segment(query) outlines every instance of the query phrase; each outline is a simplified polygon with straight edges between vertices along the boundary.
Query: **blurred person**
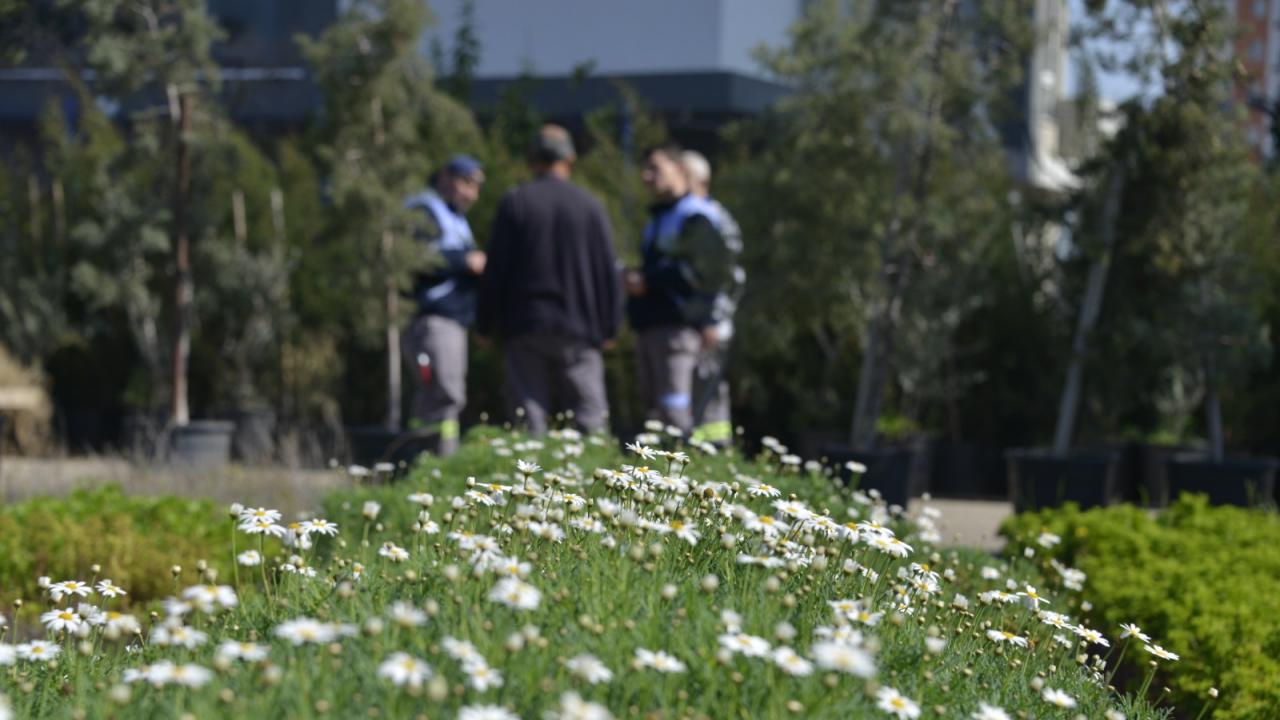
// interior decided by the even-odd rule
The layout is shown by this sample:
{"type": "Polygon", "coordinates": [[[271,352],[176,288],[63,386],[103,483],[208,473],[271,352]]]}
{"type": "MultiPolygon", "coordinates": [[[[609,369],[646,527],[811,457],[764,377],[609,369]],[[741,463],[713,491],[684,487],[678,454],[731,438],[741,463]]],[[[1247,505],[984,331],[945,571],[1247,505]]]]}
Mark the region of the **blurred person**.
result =
{"type": "Polygon", "coordinates": [[[508,192],[500,201],[489,246],[489,262],[481,281],[476,329],[483,336],[501,338],[506,356],[508,397],[514,417],[536,436],[545,433],[552,408],[572,411],[574,425],[587,433],[605,429],[608,413],[601,348],[615,336],[621,320],[621,296],[610,224],[601,202],[570,181],[576,153],[569,133],[562,127],[547,124],[535,135],[529,158],[535,178],[508,192]]]}
{"type": "Polygon", "coordinates": [[[415,278],[414,296],[419,311],[404,337],[402,348],[407,361],[418,374],[411,406],[410,428],[436,432],[435,451],[443,457],[457,450],[460,433],[459,419],[466,402],[467,330],[475,320],[478,280],[486,265],[486,254],[478,249],[465,214],[477,201],[484,179],[482,165],[469,155],[456,155],[432,176],[430,189],[406,199],[405,207],[420,211],[415,233],[440,264],[415,278]]]}
{"type": "MultiPolygon", "coordinates": [[[[745,280],[745,271],[736,262],[733,267],[729,285],[717,293],[712,306],[712,323],[703,333],[703,347],[696,364],[692,388],[693,402],[693,439],[720,445],[731,444],[733,434],[730,410],[730,390],[727,375],[729,348],[734,332],[733,322],[745,280]]],[[[741,251],[741,234],[738,225],[727,209],[710,195],[712,168],[706,157],[693,149],[682,152],[682,163],[689,180],[691,193],[705,199],[714,206],[719,216],[719,227],[730,252],[736,257],[741,251]]]]}
{"type": "Polygon", "coordinates": [[[669,143],[646,150],[642,178],[657,202],[650,208],[651,218],[643,232],[641,268],[626,271],[629,318],[637,334],[637,378],[648,418],[658,420],[689,434],[694,422],[693,379],[700,354],[717,343],[715,303],[721,288],[726,287],[732,267],[729,246],[722,229],[721,214],[715,204],[693,193],[680,146],[669,143]]]}

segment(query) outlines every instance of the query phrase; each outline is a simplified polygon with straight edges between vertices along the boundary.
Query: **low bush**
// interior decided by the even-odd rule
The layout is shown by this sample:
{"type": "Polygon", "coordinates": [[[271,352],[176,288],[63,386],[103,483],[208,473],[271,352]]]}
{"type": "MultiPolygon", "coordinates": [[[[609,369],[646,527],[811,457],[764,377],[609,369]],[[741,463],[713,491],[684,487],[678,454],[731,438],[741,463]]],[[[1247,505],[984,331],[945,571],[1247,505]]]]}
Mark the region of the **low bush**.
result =
{"type": "MultiPolygon", "coordinates": [[[[1085,511],[1070,507],[1012,517],[1002,527],[1012,553],[1022,557],[1029,548],[1053,575],[1051,561],[1067,564],[1087,573],[1086,590],[1093,607],[1089,614],[1098,627],[1115,628],[1120,622],[1135,623],[1181,657],[1179,662],[1162,665],[1162,680],[1173,690],[1173,701],[1191,718],[1207,707],[1213,717],[1225,720],[1273,720],[1280,716],[1280,517],[1273,512],[1210,506],[1202,496],[1185,496],[1158,516],[1128,505],[1085,511]],[[1053,539],[1042,534],[1060,537],[1062,543],[1046,549],[1053,539]],[[1211,687],[1221,694],[1215,701],[1211,696],[1211,687]]],[[[1150,656],[1140,651],[1128,655],[1129,669],[1143,671],[1150,656]]]]}
{"type": "Polygon", "coordinates": [[[68,579],[110,579],[129,590],[128,601],[138,605],[173,593],[173,581],[170,571],[177,558],[206,561],[211,567],[223,571],[230,567],[230,554],[225,550],[229,535],[226,510],[209,501],[164,497],[128,497],[117,485],[74,492],[68,496],[34,498],[0,510],[0,607],[7,607],[14,599],[39,597],[38,577],[46,576],[57,582],[68,579]]]}

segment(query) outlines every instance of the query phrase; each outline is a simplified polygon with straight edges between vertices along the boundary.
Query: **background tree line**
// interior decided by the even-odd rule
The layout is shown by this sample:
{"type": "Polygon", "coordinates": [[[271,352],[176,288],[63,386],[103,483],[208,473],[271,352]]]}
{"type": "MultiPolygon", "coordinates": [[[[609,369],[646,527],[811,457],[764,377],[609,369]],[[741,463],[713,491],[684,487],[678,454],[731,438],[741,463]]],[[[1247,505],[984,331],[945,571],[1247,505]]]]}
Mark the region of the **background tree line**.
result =
{"type": "MultiPolygon", "coordinates": [[[[1249,156],[1231,98],[1238,68],[1222,51],[1232,30],[1214,2],[1090,2],[1081,36],[1119,38],[1136,27],[1157,27],[1160,38],[1128,37],[1134,57],[1087,59],[1151,78],[1158,90],[1119,109],[1123,128],[1084,159],[1079,190],[1049,195],[1021,185],[1010,168],[1001,133],[1025,111],[1016,100],[1035,36],[1028,13],[1016,3],[921,0],[890,2],[813,2],[786,46],[761,51],[761,64],[794,91],[770,112],[726,127],[717,155],[715,191],[744,227],[748,281],[732,366],[736,419],[750,436],[846,438],[863,447],[919,434],[1005,445],[1049,442],[1073,357],[1082,373],[1074,440],[1215,438],[1234,447],[1270,450],[1280,433],[1270,402],[1280,391],[1269,331],[1280,319],[1274,175],[1249,156]],[[1072,353],[1091,273],[1105,267],[1105,294],[1084,353],[1072,353]]],[[[500,193],[527,177],[523,145],[542,118],[526,99],[536,77],[516,83],[482,123],[470,107],[471,75],[483,50],[466,22],[449,47],[420,52],[428,6],[415,0],[356,1],[321,37],[299,39],[325,101],[310,128],[285,137],[254,136],[225,116],[210,51],[220,34],[198,0],[0,3],[9,61],[23,48],[61,66],[79,100],[74,118],[52,104],[40,122],[38,143],[16,149],[0,175],[0,343],[26,364],[44,368],[66,426],[94,409],[162,422],[172,411],[175,338],[188,318],[190,413],[204,417],[270,409],[290,456],[326,457],[345,425],[395,421],[393,335],[413,311],[403,294],[424,262],[401,204],[450,153],[468,151],[484,161],[489,182],[470,219],[483,243],[500,193]],[[181,231],[190,241],[190,308],[177,301],[174,239],[181,231]],[[177,203],[185,153],[188,190],[177,203]]],[[[618,102],[581,118],[578,179],[606,201],[622,257],[634,260],[648,201],[638,178],[637,149],[668,136],[662,121],[622,86],[618,102]]],[[[501,417],[501,364],[492,352],[476,349],[468,415],[501,417]]],[[[616,424],[621,431],[637,426],[627,337],[607,366],[616,424]]]]}

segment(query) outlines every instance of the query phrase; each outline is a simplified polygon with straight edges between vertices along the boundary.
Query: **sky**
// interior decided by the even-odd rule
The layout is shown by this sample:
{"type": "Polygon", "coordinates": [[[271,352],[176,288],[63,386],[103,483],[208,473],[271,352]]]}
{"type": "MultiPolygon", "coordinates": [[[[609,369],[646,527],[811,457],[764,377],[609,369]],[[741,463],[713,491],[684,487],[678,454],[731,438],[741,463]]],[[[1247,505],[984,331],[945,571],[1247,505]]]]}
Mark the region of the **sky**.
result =
{"type": "MultiPolygon", "coordinates": [[[[1100,93],[1104,99],[1119,102],[1131,97],[1139,91],[1139,86],[1132,77],[1121,74],[1108,74],[1098,69],[1097,74],[1100,93]]],[[[1069,16],[1073,24],[1084,16],[1083,0],[1069,0],[1069,16]]],[[[1067,93],[1069,97],[1075,95],[1077,81],[1074,62],[1069,62],[1067,72],[1067,93]]]]}

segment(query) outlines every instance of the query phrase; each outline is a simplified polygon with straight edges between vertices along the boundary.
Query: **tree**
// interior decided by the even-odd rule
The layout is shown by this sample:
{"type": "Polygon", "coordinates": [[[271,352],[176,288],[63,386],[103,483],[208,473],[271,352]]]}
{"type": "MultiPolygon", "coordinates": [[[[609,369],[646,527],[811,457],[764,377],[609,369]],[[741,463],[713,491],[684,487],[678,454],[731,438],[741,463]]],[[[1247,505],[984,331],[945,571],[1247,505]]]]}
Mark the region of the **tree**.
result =
{"type": "Polygon", "coordinates": [[[170,370],[170,413],[172,423],[181,427],[189,422],[188,376],[194,292],[192,279],[190,238],[194,232],[190,224],[192,148],[201,134],[216,126],[221,119],[215,104],[199,102],[217,87],[218,75],[210,47],[222,34],[201,0],[89,0],[78,5],[85,28],[83,46],[86,63],[97,72],[99,90],[132,109],[139,140],[131,145],[131,151],[169,158],[172,164],[161,187],[171,188],[171,275],[169,356],[170,370]]]}
{"type": "Polygon", "coordinates": [[[997,129],[1021,72],[1030,18],[1017,4],[942,0],[870,3],[826,1],[812,3],[792,31],[790,46],[763,53],[765,67],[796,89],[775,113],[739,138],[760,148],[739,189],[748,256],[754,287],[773,299],[757,297],[771,342],[786,345],[803,338],[820,348],[832,369],[849,349],[845,337],[860,336],[861,355],[851,433],[856,448],[871,447],[890,380],[907,378],[899,344],[906,329],[937,338],[956,331],[967,314],[967,302],[979,288],[974,270],[984,242],[1008,240],[1007,199],[1010,183],[997,129]],[[771,269],[762,285],[750,265],[771,269]],[[938,314],[941,305],[955,312],[938,314]],[[785,312],[787,319],[767,320],[785,312]]]}
{"type": "Polygon", "coordinates": [[[411,233],[416,216],[404,208],[405,197],[422,187],[426,170],[441,163],[445,153],[464,149],[462,139],[476,143],[479,137],[469,114],[434,88],[431,70],[418,47],[428,15],[423,4],[414,0],[357,0],[319,39],[298,38],[325,98],[322,157],[328,168],[332,216],[331,237],[349,244],[351,254],[341,282],[351,302],[349,315],[358,318],[355,330],[366,343],[381,333],[385,349],[387,388],[386,426],[398,429],[401,415],[401,377],[399,328],[408,317],[400,296],[409,290],[414,271],[423,267],[422,254],[411,233]]]}
{"type": "MultiPolygon", "coordinates": [[[[1114,362],[1126,341],[1141,343],[1156,358],[1158,374],[1172,379],[1181,396],[1203,403],[1205,429],[1213,459],[1222,459],[1225,440],[1219,396],[1222,383],[1269,350],[1261,317],[1260,288],[1264,285],[1249,204],[1261,183],[1259,168],[1249,157],[1240,117],[1231,108],[1237,68],[1232,56],[1230,15],[1220,3],[1203,0],[1152,2],[1134,0],[1091,9],[1089,38],[1107,38],[1114,47],[1132,48],[1125,58],[1107,50],[1101,62],[1126,70],[1158,92],[1151,100],[1133,100],[1124,106],[1124,127],[1092,163],[1094,174],[1124,177],[1123,192],[1115,192],[1114,221],[1101,223],[1101,229],[1113,228],[1115,248],[1112,309],[1101,321],[1110,346],[1101,348],[1101,362],[1114,362]]],[[[1186,420],[1175,408],[1172,414],[1180,426],[1186,420]]],[[[1094,205],[1102,183],[1094,183],[1094,205]]],[[[1086,249],[1091,235],[1081,233],[1086,249]]]]}

